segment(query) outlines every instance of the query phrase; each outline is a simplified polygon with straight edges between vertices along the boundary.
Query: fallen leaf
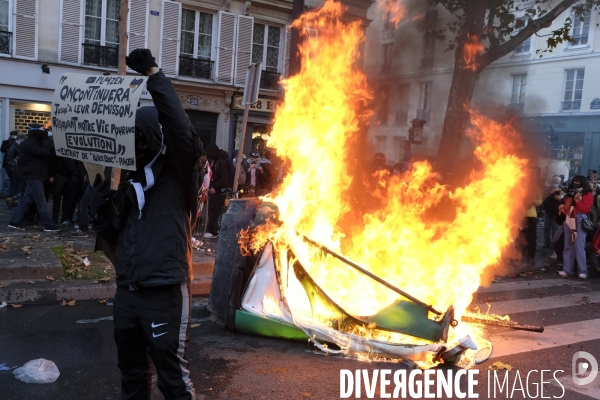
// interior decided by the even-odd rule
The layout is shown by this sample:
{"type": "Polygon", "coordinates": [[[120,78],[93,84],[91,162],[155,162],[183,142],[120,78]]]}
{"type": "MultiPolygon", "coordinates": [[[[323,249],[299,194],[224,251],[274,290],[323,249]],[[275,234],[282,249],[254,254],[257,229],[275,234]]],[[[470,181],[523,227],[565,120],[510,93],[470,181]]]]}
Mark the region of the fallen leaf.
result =
{"type": "Polygon", "coordinates": [[[493,281],[493,283],[499,283],[500,281],[500,279],[499,278],[495,278],[493,281]]]}
{"type": "Polygon", "coordinates": [[[2,288],[8,286],[8,284],[4,282],[0,282],[0,288],[2,288]]]}
{"type": "Polygon", "coordinates": [[[522,277],[525,277],[529,274],[525,273],[520,273],[519,275],[522,277]]]}
{"type": "Polygon", "coordinates": [[[75,276],[79,279],[82,279],[82,274],[78,274],[75,276]]]}
{"type": "Polygon", "coordinates": [[[62,281],[66,281],[66,279],[64,276],[62,277],[61,278],[62,281]]]}
{"type": "Polygon", "coordinates": [[[35,282],[33,281],[27,281],[24,283],[29,284],[35,284],[35,282]]]}
{"type": "Polygon", "coordinates": [[[2,250],[8,250],[8,246],[4,245],[2,245],[1,249],[2,247],[2,250]]]}
{"type": "Polygon", "coordinates": [[[19,308],[23,306],[20,304],[12,304],[10,305],[14,308],[19,308]]]}
{"type": "Polygon", "coordinates": [[[46,276],[46,279],[50,281],[54,281],[55,279],[51,276],[46,276]]]}
{"type": "Polygon", "coordinates": [[[99,281],[98,280],[94,280],[93,282],[92,280],[92,284],[99,284],[99,281]]]}
{"type": "Polygon", "coordinates": [[[110,279],[110,277],[102,277],[104,278],[100,278],[99,281],[100,282],[108,282],[110,279]]]}
{"type": "Polygon", "coordinates": [[[99,303],[99,304],[106,305],[108,301],[108,299],[102,299],[104,300],[100,300],[99,303]]]}
{"type": "Polygon", "coordinates": [[[59,304],[62,306],[66,306],[67,304],[67,302],[63,299],[61,303],[59,304]]]}
{"type": "Polygon", "coordinates": [[[190,324],[190,328],[193,328],[191,329],[199,327],[202,325],[199,323],[195,323],[191,325],[190,324]]]}
{"type": "Polygon", "coordinates": [[[75,306],[76,300],[72,300],[68,302],[67,301],[67,305],[68,305],[72,307],[73,306],[75,306]]]}
{"type": "Polygon", "coordinates": [[[13,263],[14,261],[14,259],[12,259],[11,258],[10,263],[13,263]]]}
{"type": "Polygon", "coordinates": [[[510,364],[506,364],[502,362],[498,361],[499,362],[496,362],[489,367],[489,369],[494,370],[505,370],[512,371],[512,367],[510,364]]]}

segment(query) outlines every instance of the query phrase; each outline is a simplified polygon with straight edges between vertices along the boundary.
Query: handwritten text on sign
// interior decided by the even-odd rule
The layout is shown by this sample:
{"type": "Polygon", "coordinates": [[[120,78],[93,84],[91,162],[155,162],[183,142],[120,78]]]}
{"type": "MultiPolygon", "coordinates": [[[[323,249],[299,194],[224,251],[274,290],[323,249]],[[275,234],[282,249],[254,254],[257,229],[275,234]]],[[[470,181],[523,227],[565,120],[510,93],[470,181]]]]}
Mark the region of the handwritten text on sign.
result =
{"type": "Polygon", "coordinates": [[[127,169],[135,169],[135,115],[138,102],[146,83],[147,77],[115,76],[92,76],[68,73],[62,76],[54,94],[52,108],[52,127],[57,155],[88,162],[127,169]]]}

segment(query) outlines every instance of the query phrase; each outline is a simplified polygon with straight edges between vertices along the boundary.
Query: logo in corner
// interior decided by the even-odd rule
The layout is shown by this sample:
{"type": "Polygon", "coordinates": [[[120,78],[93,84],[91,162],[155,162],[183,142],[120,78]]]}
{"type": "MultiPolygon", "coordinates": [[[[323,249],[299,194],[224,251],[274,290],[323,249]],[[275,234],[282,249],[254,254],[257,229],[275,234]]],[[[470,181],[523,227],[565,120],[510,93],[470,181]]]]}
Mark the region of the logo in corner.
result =
{"type": "Polygon", "coordinates": [[[144,80],[141,78],[134,78],[129,85],[129,89],[130,87],[132,89],[132,93],[135,92],[140,85],[143,84],[144,80]]]}
{"type": "Polygon", "coordinates": [[[598,363],[596,359],[589,353],[583,351],[579,351],[574,354],[572,361],[572,374],[573,382],[577,385],[586,385],[590,383],[595,379],[598,374],[598,363]],[[584,359],[586,361],[577,361],[580,359],[584,359]]]}

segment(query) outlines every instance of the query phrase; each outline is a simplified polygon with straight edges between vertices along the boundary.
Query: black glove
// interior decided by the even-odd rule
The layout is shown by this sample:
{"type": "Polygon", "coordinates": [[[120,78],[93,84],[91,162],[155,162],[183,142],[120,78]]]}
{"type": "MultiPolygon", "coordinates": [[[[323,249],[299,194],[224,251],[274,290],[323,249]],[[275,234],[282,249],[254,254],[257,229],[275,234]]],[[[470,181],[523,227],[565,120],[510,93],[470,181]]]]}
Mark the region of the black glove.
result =
{"type": "Polygon", "coordinates": [[[115,191],[109,189],[110,181],[108,180],[102,181],[101,175],[97,174],[93,185],[90,191],[90,196],[89,215],[94,219],[96,219],[107,211],[114,195],[115,191]]]}
{"type": "Polygon", "coordinates": [[[126,57],[126,65],[131,69],[143,75],[144,75],[148,69],[153,67],[157,67],[154,57],[149,49],[136,49],[131,52],[130,55],[126,57]]]}

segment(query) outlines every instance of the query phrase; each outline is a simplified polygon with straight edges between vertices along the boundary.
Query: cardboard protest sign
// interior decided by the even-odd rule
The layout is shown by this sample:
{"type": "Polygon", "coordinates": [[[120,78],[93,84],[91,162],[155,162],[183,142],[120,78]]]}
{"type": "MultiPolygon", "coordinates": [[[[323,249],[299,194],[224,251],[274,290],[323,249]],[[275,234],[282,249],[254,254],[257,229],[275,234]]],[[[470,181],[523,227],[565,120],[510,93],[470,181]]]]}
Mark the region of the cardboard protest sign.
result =
{"type": "Polygon", "coordinates": [[[57,155],[79,160],[84,162],[135,170],[135,115],[139,99],[146,84],[147,77],[117,76],[95,76],[67,73],[62,76],[54,94],[52,106],[52,128],[57,155]]]}

